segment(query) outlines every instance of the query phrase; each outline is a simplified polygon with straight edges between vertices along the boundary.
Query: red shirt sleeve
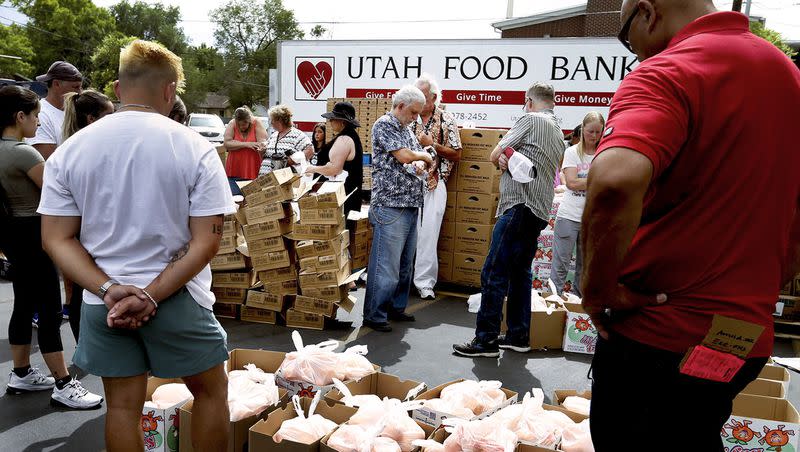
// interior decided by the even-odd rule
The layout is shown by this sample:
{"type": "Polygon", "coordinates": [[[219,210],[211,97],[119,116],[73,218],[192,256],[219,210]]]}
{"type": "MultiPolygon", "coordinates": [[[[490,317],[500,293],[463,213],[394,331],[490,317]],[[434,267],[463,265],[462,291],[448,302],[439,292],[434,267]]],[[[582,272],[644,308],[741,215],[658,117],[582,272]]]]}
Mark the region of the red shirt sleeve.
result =
{"type": "Polygon", "coordinates": [[[614,96],[604,134],[599,146],[599,152],[615,147],[619,147],[631,149],[644,155],[650,159],[654,167],[654,179],[664,171],[679,152],[687,138],[689,126],[689,109],[688,96],[675,77],[667,62],[652,64],[644,63],[626,77],[614,96]]]}

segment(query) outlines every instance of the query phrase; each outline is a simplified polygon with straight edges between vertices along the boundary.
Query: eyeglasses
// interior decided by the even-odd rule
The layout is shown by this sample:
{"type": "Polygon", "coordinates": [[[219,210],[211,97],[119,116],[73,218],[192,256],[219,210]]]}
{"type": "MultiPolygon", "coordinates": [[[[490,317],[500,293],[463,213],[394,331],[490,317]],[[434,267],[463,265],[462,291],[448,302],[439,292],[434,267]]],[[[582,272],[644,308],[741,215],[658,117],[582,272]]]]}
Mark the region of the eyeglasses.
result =
{"type": "Polygon", "coordinates": [[[630,15],[618,34],[618,39],[626,49],[632,53],[634,53],[629,40],[629,33],[632,22],[639,12],[639,8],[635,8],[635,9],[630,15]]]}

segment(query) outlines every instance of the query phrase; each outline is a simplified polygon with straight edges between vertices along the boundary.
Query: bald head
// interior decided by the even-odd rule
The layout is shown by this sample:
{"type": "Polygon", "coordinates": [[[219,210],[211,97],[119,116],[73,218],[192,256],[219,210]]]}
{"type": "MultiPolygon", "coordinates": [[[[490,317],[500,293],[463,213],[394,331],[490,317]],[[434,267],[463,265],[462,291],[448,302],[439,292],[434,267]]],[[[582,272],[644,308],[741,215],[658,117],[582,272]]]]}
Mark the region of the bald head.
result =
{"type": "Polygon", "coordinates": [[[623,39],[627,39],[638,59],[642,61],[659,53],[665,49],[671,39],[684,27],[698,18],[716,11],[712,0],[623,0],[620,10],[621,27],[629,23],[627,36],[619,36],[623,39]]]}

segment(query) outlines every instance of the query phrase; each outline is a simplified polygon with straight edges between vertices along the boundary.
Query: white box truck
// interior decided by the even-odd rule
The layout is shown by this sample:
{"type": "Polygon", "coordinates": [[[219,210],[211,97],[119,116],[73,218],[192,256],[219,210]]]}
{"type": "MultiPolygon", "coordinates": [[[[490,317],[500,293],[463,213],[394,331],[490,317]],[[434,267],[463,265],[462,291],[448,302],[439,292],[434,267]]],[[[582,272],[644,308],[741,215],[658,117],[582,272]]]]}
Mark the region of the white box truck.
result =
{"type": "Polygon", "coordinates": [[[488,128],[509,128],[522,114],[525,91],[535,80],[551,83],[557,89],[556,113],[565,132],[579,124],[586,113],[595,110],[607,115],[611,98],[625,75],[635,68],[637,61],[615,38],[538,38],[533,39],[440,40],[284,41],[278,45],[278,101],[293,108],[295,125],[303,131],[311,131],[314,124],[321,121],[328,97],[387,98],[403,85],[411,82],[422,73],[428,73],[436,78],[442,91],[442,102],[461,126],[488,128]]]}

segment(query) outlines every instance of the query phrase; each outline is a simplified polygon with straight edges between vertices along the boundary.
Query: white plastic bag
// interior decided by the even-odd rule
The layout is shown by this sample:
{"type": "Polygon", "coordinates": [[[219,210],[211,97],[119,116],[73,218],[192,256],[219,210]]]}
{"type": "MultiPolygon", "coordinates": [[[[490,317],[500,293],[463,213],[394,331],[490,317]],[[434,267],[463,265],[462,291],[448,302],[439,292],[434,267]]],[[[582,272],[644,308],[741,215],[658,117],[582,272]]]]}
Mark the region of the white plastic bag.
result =
{"type": "Polygon", "coordinates": [[[373,394],[353,395],[347,387],[338,379],[334,379],[333,382],[335,386],[342,394],[341,402],[350,407],[360,407],[368,405],[381,405],[381,400],[378,396],[373,394]]]}
{"type": "Polygon", "coordinates": [[[413,445],[421,448],[421,452],[446,452],[443,445],[433,440],[417,440],[413,442],[413,445]]]}
{"type": "Polygon", "coordinates": [[[300,405],[300,399],[296,394],[292,399],[293,404],[298,416],[283,422],[280,428],[273,437],[274,441],[277,443],[287,440],[303,444],[312,444],[324,437],[334,430],[337,426],[337,424],[314,413],[320,397],[319,391],[311,403],[309,410],[309,416],[306,418],[300,405]]]}
{"type": "Polygon", "coordinates": [[[468,301],[468,312],[473,313],[478,313],[480,309],[481,304],[482,294],[478,293],[469,296],[468,301]]]}
{"type": "Polygon", "coordinates": [[[502,383],[498,381],[482,381],[466,380],[461,382],[448,386],[441,391],[440,398],[446,402],[450,403],[454,406],[467,408],[475,415],[479,415],[494,408],[506,401],[505,393],[501,389],[502,383]]]}
{"type": "Polygon", "coordinates": [[[338,355],[339,361],[336,367],[336,377],[342,381],[357,380],[362,378],[375,372],[374,368],[365,356],[368,352],[368,347],[365,345],[357,345],[347,349],[338,355]]]}
{"type": "Polygon", "coordinates": [[[591,437],[589,422],[588,418],[579,424],[575,424],[566,428],[563,432],[562,436],[561,449],[565,452],[594,452],[594,449],[591,437]]]}
{"type": "Polygon", "coordinates": [[[444,420],[443,424],[450,435],[444,442],[444,451],[456,450],[488,452],[515,452],[518,440],[517,435],[500,423],[490,417],[482,420],[468,421],[452,418],[444,420]]]}
{"type": "Polygon", "coordinates": [[[507,147],[503,152],[508,159],[508,165],[507,163],[508,170],[511,175],[513,180],[522,183],[530,183],[533,179],[530,175],[531,170],[533,167],[532,161],[522,154],[515,151],[512,147],[507,147]]]}
{"type": "Polygon", "coordinates": [[[338,341],[326,341],[319,344],[304,346],[299,332],[293,330],[292,339],[297,351],[288,353],[279,369],[283,377],[290,381],[303,382],[321,386],[330,384],[337,375],[337,367],[339,363],[339,357],[332,351],[339,346],[338,341]]]}
{"type": "Polygon", "coordinates": [[[564,402],[562,404],[565,408],[576,413],[582,414],[588,416],[590,413],[590,400],[584,398],[582,397],[570,396],[565,398],[564,402]]]}
{"type": "Polygon", "coordinates": [[[151,405],[155,408],[161,409],[165,409],[193,398],[192,394],[188,389],[185,384],[179,383],[171,383],[160,386],[153,392],[151,405]]]}

